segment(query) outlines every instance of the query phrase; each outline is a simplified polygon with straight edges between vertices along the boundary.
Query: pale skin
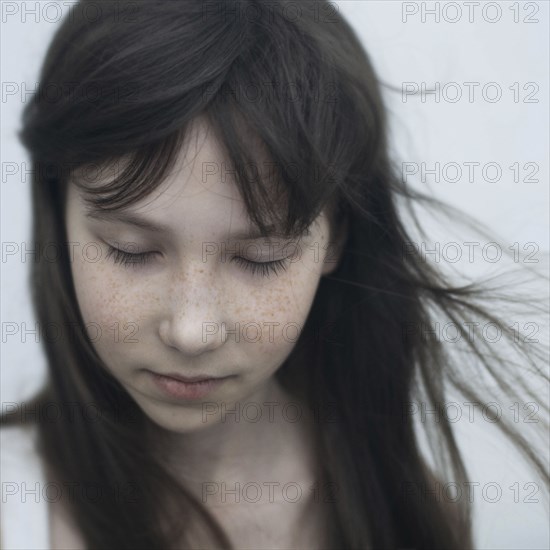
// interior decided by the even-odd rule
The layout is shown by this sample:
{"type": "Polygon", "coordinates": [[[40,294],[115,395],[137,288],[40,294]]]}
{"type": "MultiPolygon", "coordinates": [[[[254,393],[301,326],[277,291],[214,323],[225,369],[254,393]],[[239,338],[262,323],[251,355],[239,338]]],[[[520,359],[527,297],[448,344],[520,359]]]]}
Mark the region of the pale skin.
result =
{"type": "MultiPolygon", "coordinates": [[[[194,128],[196,135],[182,153],[175,170],[150,196],[128,209],[142,220],[166,227],[164,232],[154,232],[122,222],[118,214],[102,220],[87,217],[84,200],[76,186],[69,185],[66,216],[68,242],[77,243],[71,267],[80,309],[85,322],[94,326],[95,349],[113,376],[120,382],[157,428],[162,445],[158,450],[168,468],[210,508],[238,548],[316,547],[323,519],[311,506],[311,489],[318,472],[312,445],[312,425],[304,409],[273,377],[293,349],[297,336],[296,327],[304,327],[321,277],[334,271],[339,255],[329,254],[328,244],[335,242],[327,217],[323,212],[309,229],[310,234],[290,242],[277,236],[271,249],[263,238],[245,239],[241,234],[252,230],[236,186],[220,173],[206,176],[202,168],[223,162],[221,150],[205,123],[199,120],[194,128]],[[155,386],[147,370],[164,374],[233,376],[206,397],[194,402],[166,396],[155,386]],[[108,257],[109,245],[132,252],[155,252],[146,263],[125,266],[108,257]],[[286,268],[265,276],[231,260],[235,253],[257,263],[286,259],[286,268]],[[255,491],[222,494],[222,480],[229,491],[251,482],[262,489],[259,501],[255,491]],[[98,243],[86,249],[94,262],[81,253],[86,243],[98,243]],[[298,410],[305,414],[295,422],[298,410]]],[[[52,548],[63,548],[76,534],[56,511],[52,516],[52,548]]]]}

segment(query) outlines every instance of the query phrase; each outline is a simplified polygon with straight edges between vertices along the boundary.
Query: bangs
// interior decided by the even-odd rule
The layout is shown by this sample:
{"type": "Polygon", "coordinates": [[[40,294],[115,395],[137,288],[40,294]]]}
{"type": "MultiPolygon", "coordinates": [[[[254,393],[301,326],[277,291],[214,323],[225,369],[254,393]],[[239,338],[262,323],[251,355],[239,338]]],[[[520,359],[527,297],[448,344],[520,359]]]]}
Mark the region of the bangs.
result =
{"type": "MultiPolygon", "coordinates": [[[[327,189],[324,181],[307,180],[317,176],[320,170],[313,170],[315,174],[310,173],[311,165],[304,159],[293,159],[290,150],[301,151],[304,146],[279,136],[288,134],[273,121],[270,127],[274,144],[279,144],[279,155],[275,156],[264,140],[247,120],[254,120],[254,113],[245,110],[247,105],[239,105],[232,97],[228,98],[220,93],[203,113],[208,126],[222,152],[222,158],[213,161],[214,176],[224,171],[231,176],[245,204],[248,217],[262,235],[268,235],[270,227],[276,227],[284,235],[295,237],[303,233],[319,215],[329,198],[318,192],[327,189]]],[[[70,174],[70,181],[83,191],[84,200],[96,210],[116,212],[126,209],[147,197],[164,182],[176,166],[176,160],[192,139],[195,120],[191,120],[181,129],[156,142],[144,146],[122,157],[112,158],[79,167],[70,174]]],[[[328,167],[323,177],[327,181],[331,175],[328,167]]],[[[258,124],[265,124],[265,110],[258,124]]]]}
{"type": "MultiPolygon", "coordinates": [[[[304,210],[305,202],[301,201],[302,209],[291,208],[290,205],[301,203],[291,199],[294,174],[290,174],[291,179],[285,179],[286,174],[281,162],[273,159],[266,146],[244,121],[243,116],[219,105],[216,112],[210,110],[204,113],[209,135],[214,138],[222,153],[221,158],[212,159],[212,166],[201,169],[204,177],[205,169],[208,177],[220,177],[236,184],[246,207],[248,218],[261,234],[267,236],[274,227],[283,235],[295,237],[303,233],[313,222],[322,206],[312,205],[304,210]]],[[[106,159],[98,163],[83,165],[71,172],[68,180],[82,191],[84,201],[94,210],[114,213],[124,211],[151,195],[172,173],[182,152],[188,149],[195,134],[193,120],[185,128],[155,143],[150,144],[123,157],[106,159]]]]}

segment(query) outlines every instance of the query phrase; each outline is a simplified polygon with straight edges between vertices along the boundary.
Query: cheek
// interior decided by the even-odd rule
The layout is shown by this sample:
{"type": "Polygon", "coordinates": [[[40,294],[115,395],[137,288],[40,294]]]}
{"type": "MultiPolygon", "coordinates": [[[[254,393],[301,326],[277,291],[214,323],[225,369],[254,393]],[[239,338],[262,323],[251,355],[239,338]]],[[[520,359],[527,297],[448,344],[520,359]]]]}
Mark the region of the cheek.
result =
{"type": "Polygon", "coordinates": [[[319,276],[302,265],[296,264],[295,268],[277,284],[277,282],[246,292],[243,296],[242,305],[236,308],[233,315],[234,323],[233,328],[237,328],[236,323],[240,323],[239,332],[242,343],[249,348],[250,353],[274,356],[286,355],[290,352],[296,343],[306,321],[318,286],[319,276]]]}
{"type": "Polygon", "coordinates": [[[91,264],[81,261],[76,261],[73,270],[73,277],[77,296],[82,315],[86,323],[99,323],[103,324],[117,321],[118,312],[120,312],[121,301],[120,290],[117,286],[116,282],[109,272],[104,266],[96,264],[91,264]]]}
{"type": "Polygon", "coordinates": [[[81,260],[76,260],[73,265],[72,273],[78,302],[86,331],[94,347],[99,355],[106,363],[116,355],[131,353],[139,343],[139,339],[143,333],[143,323],[139,315],[143,308],[143,300],[136,299],[136,288],[124,284],[124,279],[116,276],[112,267],[104,263],[92,263],[81,260]]]}

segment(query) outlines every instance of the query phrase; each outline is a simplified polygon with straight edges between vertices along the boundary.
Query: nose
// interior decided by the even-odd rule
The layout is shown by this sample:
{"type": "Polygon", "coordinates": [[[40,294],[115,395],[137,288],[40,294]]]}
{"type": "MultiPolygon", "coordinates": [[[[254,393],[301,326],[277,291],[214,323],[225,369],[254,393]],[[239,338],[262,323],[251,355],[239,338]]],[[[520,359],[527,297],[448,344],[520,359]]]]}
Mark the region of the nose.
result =
{"type": "Polygon", "coordinates": [[[214,284],[203,275],[199,276],[194,275],[179,280],[172,288],[171,295],[169,299],[170,304],[164,317],[159,325],[159,334],[162,341],[168,346],[176,349],[184,355],[194,357],[209,351],[214,351],[225,343],[222,329],[223,314],[221,303],[221,292],[214,284]]]}

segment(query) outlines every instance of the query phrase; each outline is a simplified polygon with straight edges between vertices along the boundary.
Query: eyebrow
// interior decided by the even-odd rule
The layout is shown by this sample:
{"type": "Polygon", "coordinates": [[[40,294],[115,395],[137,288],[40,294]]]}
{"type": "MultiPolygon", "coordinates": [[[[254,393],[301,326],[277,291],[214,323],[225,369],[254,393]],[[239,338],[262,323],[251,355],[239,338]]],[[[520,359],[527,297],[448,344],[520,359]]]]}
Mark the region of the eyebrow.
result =
{"type": "MultiPolygon", "coordinates": [[[[122,223],[136,227],[157,234],[173,234],[173,230],[169,226],[147,220],[138,215],[127,212],[112,212],[96,210],[87,210],[85,214],[87,218],[103,221],[110,223],[122,223]]],[[[278,238],[287,239],[292,237],[279,230],[273,225],[267,226],[267,234],[263,233],[254,227],[247,231],[242,231],[229,236],[235,240],[255,240],[263,238],[278,238]]],[[[312,235],[308,228],[301,234],[307,236],[312,235]]]]}
{"type": "Polygon", "coordinates": [[[96,210],[86,210],[86,217],[97,220],[112,223],[122,223],[143,229],[153,233],[170,233],[172,232],[171,228],[162,224],[155,223],[142,218],[140,216],[130,213],[112,212],[96,210]]]}

